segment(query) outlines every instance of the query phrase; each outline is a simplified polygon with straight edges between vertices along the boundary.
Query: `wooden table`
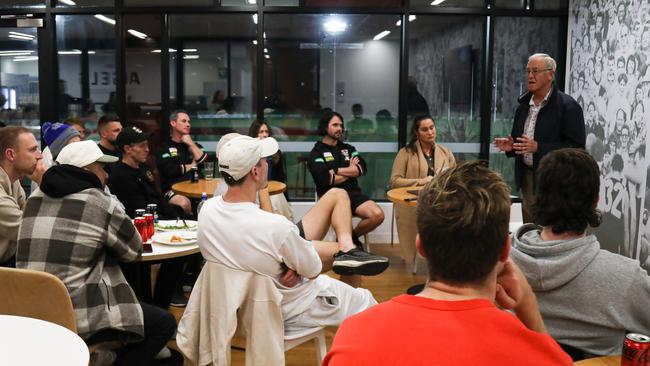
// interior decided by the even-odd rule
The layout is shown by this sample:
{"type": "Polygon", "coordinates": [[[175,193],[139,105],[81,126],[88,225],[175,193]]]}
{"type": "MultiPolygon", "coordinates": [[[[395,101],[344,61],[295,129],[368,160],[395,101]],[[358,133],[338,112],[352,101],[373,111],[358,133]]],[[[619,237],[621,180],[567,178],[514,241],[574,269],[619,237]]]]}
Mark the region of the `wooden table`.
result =
{"type": "MultiPolygon", "coordinates": [[[[208,197],[212,197],[216,188],[219,183],[218,179],[209,180],[201,179],[197,183],[193,183],[189,180],[176,183],[172,186],[172,192],[191,198],[201,198],[202,193],[205,192],[208,197]]],[[[276,195],[285,192],[287,188],[286,184],[278,181],[269,181],[269,195],[276,195]]]]}
{"type": "Polygon", "coordinates": [[[606,356],[602,357],[599,357],[587,359],[580,361],[574,363],[574,365],[578,366],[620,366],[621,360],[621,356],[606,356]]]}
{"type": "Polygon", "coordinates": [[[76,334],[68,329],[56,324],[37,319],[18,316],[0,315],[0,353],[3,365],[22,365],[27,366],[56,365],[87,366],[89,361],[89,352],[86,343],[76,334]]]}
{"type": "Polygon", "coordinates": [[[417,196],[406,191],[419,190],[423,188],[423,186],[410,186],[408,187],[403,187],[391,189],[387,193],[388,200],[396,204],[399,204],[414,207],[417,205],[417,196]]]}

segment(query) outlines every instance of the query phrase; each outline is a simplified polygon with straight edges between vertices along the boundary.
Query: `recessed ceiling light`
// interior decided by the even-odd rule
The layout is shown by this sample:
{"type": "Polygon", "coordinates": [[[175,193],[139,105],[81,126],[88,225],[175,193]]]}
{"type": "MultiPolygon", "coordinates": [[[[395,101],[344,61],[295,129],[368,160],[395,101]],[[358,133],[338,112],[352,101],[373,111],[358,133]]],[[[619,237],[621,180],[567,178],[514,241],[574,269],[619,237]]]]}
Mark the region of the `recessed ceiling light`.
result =
{"type": "Polygon", "coordinates": [[[444,2],[446,0],[434,0],[431,4],[432,6],[436,6],[444,2]]]}
{"type": "Polygon", "coordinates": [[[117,22],[113,19],[112,19],[100,14],[95,14],[94,16],[95,18],[112,25],[115,25],[116,23],[117,22]]]}
{"type": "Polygon", "coordinates": [[[343,32],[347,29],[347,23],[346,23],[340,19],[335,17],[331,17],[324,23],[324,27],[325,31],[331,34],[337,34],[343,32]]]}
{"type": "Polygon", "coordinates": [[[74,1],[70,0],[58,0],[59,3],[62,3],[67,5],[71,5],[73,6],[77,4],[74,1]]]}
{"type": "Polygon", "coordinates": [[[376,41],[381,39],[385,37],[386,36],[391,33],[390,31],[386,30],[383,31],[376,35],[376,36],[372,39],[376,41]]]}
{"type": "Polygon", "coordinates": [[[145,34],[136,30],[132,29],[128,29],[127,32],[132,35],[136,37],[141,39],[145,39],[149,37],[145,34]]]}

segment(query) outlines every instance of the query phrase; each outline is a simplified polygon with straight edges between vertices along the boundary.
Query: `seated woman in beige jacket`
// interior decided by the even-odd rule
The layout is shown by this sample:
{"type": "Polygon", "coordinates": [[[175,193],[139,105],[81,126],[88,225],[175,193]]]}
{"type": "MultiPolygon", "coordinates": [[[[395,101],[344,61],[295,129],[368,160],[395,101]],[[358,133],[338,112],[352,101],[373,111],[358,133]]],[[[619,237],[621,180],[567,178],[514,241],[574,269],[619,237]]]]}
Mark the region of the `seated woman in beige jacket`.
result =
{"type": "MultiPolygon", "coordinates": [[[[438,173],[456,165],[455,159],[450,150],[436,143],[436,128],[432,116],[425,115],[416,117],[410,131],[411,139],[409,143],[398,152],[393,164],[391,176],[391,184],[392,188],[411,186],[421,186],[426,184],[438,173]]],[[[395,208],[396,221],[399,240],[402,256],[409,265],[415,257],[415,237],[417,232],[416,221],[416,208],[397,204],[395,208]]]]}

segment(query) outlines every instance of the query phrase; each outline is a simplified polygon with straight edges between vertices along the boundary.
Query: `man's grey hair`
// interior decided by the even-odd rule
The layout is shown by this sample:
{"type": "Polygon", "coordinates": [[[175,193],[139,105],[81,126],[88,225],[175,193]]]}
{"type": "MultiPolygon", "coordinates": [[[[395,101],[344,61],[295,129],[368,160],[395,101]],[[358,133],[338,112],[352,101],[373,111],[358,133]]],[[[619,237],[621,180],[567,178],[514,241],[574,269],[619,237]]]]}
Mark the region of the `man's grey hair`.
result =
{"type": "Polygon", "coordinates": [[[546,65],[546,67],[550,69],[554,72],[556,72],[557,65],[555,60],[550,56],[548,54],[542,53],[537,53],[532,55],[531,55],[528,60],[529,62],[533,59],[541,58],[545,61],[546,65]]]}
{"type": "Polygon", "coordinates": [[[189,116],[188,112],[184,110],[175,110],[170,114],[169,119],[169,121],[176,121],[178,117],[178,115],[182,113],[187,115],[189,116]]]}

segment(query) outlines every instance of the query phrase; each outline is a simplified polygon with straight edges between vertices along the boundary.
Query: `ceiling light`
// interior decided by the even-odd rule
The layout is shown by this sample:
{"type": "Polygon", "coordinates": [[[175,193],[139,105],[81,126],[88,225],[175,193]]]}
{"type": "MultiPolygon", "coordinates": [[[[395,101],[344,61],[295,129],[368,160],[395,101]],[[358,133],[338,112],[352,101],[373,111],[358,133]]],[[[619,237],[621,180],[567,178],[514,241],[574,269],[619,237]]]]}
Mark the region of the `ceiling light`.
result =
{"type": "Polygon", "coordinates": [[[266,59],[270,59],[270,55],[266,54],[264,55],[266,59]]]}
{"type": "Polygon", "coordinates": [[[116,24],[116,21],[113,19],[112,19],[100,14],[95,14],[94,17],[109,24],[114,25],[116,24]]]}
{"type": "Polygon", "coordinates": [[[257,40],[253,40],[252,43],[255,45],[257,45],[257,40]]]}
{"type": "Polygon", "coordinates": [[[23,37],[31,38],[32,39],[36,37],[33,35],[28,34],[24,33],[17,32],[11,31],[7,32],[11,35],[13,35],[23,37]]]}
{"type": "Polygon", "coordinates": [[[182,57],[185,59],[198,59],[199,57],[199,55],[186,55],[182,57]]]}
{"type": "Polygon", "coordinates": [[[186,52],[197,52],[198,50],[194,48],[186,48],[188,49],[184,49],[181,51],[186,52]]]}
{"type": "Polygon", "coordinates": [[[324,23],[324,27],[325,31],[331,34],[335,34],[343,32],[347,29],[348,24],[338,18],[332,17],[331,17],[324,23]]]}
{"type": "Polygon", "coordinates": [[[28,37],[20,36],[12,34],[10,34],[9,33],[8,38],[16,40],[31,41],[34,39],[30,37],[28,37]]]}
{"type": "Polygon", "coordinates": [[[77,4],[74,1],[70,0],[58,0],[59,3],[62,3],[67,5],[71,5],[73,6],[77,4]]]}
{"type": "Polygon", "coordinates": [[[446,0],[434,0],[431,4],[432,6],[436,6],[444,2],[446,0]]]}
{"type": "MultiPolygon", "coordinates": [[[[416,15],[409,15],[409,22],[411,22],[415,20],[416,19],[416,15]]],[[[398,20],[396,24],[396,26],[401,26],[401,20],[398,20]]]]}
{"type": "Polygon", "coordinates": [[[32,50],[0,50],[0,55],[5,54],[22,53],[26,53],[24,52],[31,53],[36,52],[32,50]]]}
{"type": "Polygon", "coordinates": [[[254,24],[257,24],[258,22],[258,14],[253,14],[252,17],[254,24]]]}
{"type": "Polygon", "coordinates": [[[96,52],[92,50],[87,51],[88,54],[96,54],[96,52]]]}
{"type": "Polygon", "coordinates": [[[4,53],[0,53],[0,57],[11,56],[27,56],[31,55],[31,52],[30,52],[24,51],[26,52],[20,52],[4,53]]]}
{"type": "Polygon", "coordinates": [[[266,48],[264,48],[264,53],[268,53],[268,49],[266,48]]]}
{"type": "Polygon", "coordinates": [[[145,34],[136,30],[132,29],[128,29],[127,32],[132,35],[136,37],[141,39],[145,39],[149,37],[145,34]]]}
{"type": "Polygon", "coordinates": [[[18,56],[13,59],[14,62],[17,62],[34,61],[38,60],[38,57],[36,56],[18,56]]]}
{"type": "Polygon", "coordinates": [[[247,0],[248,4],[254,5],[256,4],[256,0],[247,0]]]}
{"type": "Polygon", "coordinates": [[[385,37],[386,36],[391,33],[390,31],[386,30],[383,31],[376,35],[376,36],[372,39],[376,41],[381,39],[385,37]]]}
{"type": "Polygon", "coordinates": [[[75,50],[65,51],[58,51],[57,53],[60,55],[77,55],[83,53],[80,50],[76,49],[75,50]]]}

